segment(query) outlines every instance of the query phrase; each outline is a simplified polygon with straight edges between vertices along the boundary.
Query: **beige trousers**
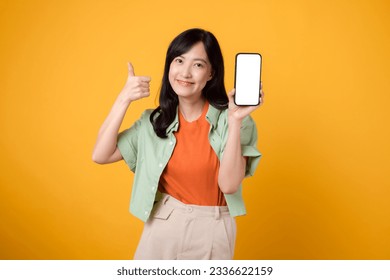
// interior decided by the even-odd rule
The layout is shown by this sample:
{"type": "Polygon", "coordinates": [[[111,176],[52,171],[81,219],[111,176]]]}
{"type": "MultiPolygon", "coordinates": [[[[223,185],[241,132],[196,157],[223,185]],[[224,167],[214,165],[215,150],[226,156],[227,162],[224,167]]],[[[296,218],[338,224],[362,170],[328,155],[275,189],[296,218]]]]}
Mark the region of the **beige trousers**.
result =
{"type": "Polygon", "coordinates": [[[146,223],[137,249],[134,258],[140,260],[152,259],[156,260],[195,259],[233,259],[236,234],[236,226],[235,219],[231,217],[227,206],[207,206],[187,205],[164,193],[162,199],[156,203],[150,217],[146,223]]]}

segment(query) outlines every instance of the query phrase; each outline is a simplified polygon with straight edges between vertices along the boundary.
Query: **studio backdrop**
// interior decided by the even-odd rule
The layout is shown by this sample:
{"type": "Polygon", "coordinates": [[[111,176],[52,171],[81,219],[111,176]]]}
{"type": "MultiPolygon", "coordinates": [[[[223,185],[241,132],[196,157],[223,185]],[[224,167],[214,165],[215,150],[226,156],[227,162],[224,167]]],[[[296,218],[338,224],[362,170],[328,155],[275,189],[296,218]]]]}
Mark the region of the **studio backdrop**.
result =
{"type": "Polygon", "coordinates": [[[390,2],[383,0],[329,0],[309,1],[257,0],[198,1],[72,0],[67,1],[31,0],[1,0],[0,9],[0,259],[132,259],[143,224],[128,212],[133,175],[123,162],[102,166],[92,162],[92,151],[99,128],[126,80],[128,60],[133,63],[136,75],[151,75],[151,96],[132,105],[126,116],[122,129],[129,127],[146,108],[156,108],[167,46],[176,35],[188,28],[200,27],[214,32],[220,43],[225,61],[225,81],[228,91],[233,87],[234,57],[237,52],[260,52],[263,58],[263,87],[266,95],[264,105],[253,114],[259,133],[258,147],[263,156],[254,176],[244,181],[244,195],[248,215],[237,218],[238,230],[235,259],[390,259],[390,146],[390,66],[390,2]]]}

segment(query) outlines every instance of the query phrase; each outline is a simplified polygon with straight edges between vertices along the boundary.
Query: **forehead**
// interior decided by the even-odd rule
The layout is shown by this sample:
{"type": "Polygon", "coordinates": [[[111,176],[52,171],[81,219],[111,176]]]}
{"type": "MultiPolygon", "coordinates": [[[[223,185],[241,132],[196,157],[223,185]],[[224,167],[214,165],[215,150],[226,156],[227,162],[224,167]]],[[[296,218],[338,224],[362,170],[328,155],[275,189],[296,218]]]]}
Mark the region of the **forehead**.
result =
{"type": "Polygon", "coordinates": [[[207,54],[205,50],[204,45],[202,42],[199,42],[195,44],[185,53],[179,56],[186,58],[186,59],[197,60],[203,60],[207,62],[209,62],[209,60],[207,54]]]}

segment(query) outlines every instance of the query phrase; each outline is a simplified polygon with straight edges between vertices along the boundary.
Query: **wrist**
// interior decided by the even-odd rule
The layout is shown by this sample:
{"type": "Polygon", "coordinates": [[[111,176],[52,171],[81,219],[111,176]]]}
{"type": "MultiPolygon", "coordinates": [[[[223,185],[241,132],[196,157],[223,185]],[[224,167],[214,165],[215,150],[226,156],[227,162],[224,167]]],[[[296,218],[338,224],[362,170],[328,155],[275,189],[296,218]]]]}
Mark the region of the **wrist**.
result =
{"type": "Polygon", "coordinates": [[[121,107],[123,106],[128,107],[132,102],[132,100],[125,95],[127,94],[124,94],[120,93],[116,101],[117,105],[119,105],[121,107]]]}
{"type": "Polygon", "coordinates": [[[240,129],[242,124],[242,119],[238,119],[233,116],[229,116],[228,119],[229,128],[235,128],[240,129]]]}
{"type": "Polygon", "coordinates": [[[246,115],[242,111],[241,109],[243,108],[229,108],[228,111],[228,115],[229,121],[239,122],[241,123],[245,117],[246,115]]]}

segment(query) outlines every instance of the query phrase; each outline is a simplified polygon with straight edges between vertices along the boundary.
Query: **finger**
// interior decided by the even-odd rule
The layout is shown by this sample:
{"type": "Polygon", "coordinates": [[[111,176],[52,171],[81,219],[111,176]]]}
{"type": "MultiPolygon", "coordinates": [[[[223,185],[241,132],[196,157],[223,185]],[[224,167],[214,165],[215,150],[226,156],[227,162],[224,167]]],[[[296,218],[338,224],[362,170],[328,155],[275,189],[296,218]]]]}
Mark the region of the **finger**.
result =
{"type": "Polygon", "coordinates": [[[151,77],[149,76],[141,76],[139,77],[142,82],[145,82],[149,83],[151,81],[151,77]]]}
{"type": "Polygon", "coordinates": [[[227,94],[229,101],[233,101],[233,100],[235,93],[235,89],[233,88],[232,90],[227,93],[227,94]]]}
{"type": "Polygon", "coordinates": [[[131,76],[135,76],[135,74],[133,66],[129,61],[128,64],[128,75],[131,76]]]}
{"type": "Polygon", "coordinates": [[[141,97],[149,96],[150,95],[150,91],[149,88],[138,88],[135,92],[141,97]]]}
{"type": "Polygon", "coordinates": [[[260,104],[263,104],[264,102],[264,97],[265,95],[263,90],[261,90],[260,93],[260,104]]]}
{"type": "Polygon", "coordinates": [[[142,97],[146,97],[150,96],[150,91],[148,90],[143,90],[145,91],[141,91],[141,95],[142,97]]]}
{"type": "Polygon", "coordinates": [[[149,91],[150,91],[150,87],[148,86],[141,86],[140,85],[139,90],[144,92],[149,91]]]}
{"type": "Polygon", "coordinates": [[[137,85],[144,86],[146,85],[149,86],[151,81],[151,78],[147,76],[133,76],[135,77],[131,77],[134,82],[136,82],[137,85]]]}
{"type": "Polygon", "coordinates": [[[140,82],[138,86],[142,88],[150,88],[150,83],[148,82],[140,82]]]}

